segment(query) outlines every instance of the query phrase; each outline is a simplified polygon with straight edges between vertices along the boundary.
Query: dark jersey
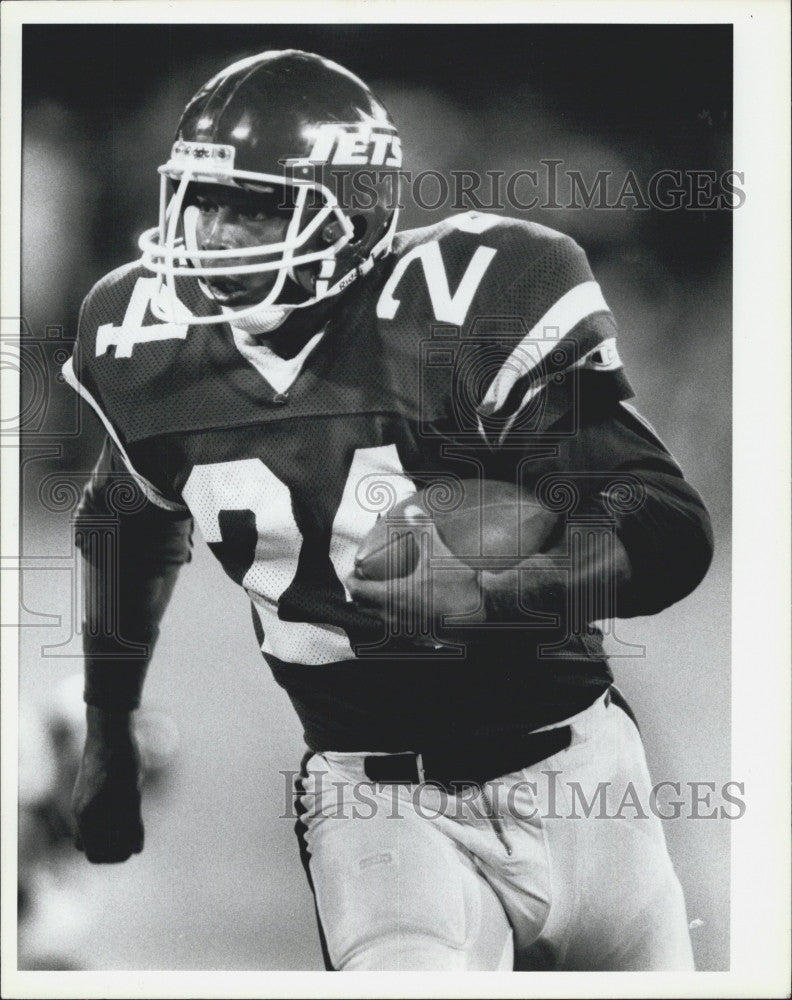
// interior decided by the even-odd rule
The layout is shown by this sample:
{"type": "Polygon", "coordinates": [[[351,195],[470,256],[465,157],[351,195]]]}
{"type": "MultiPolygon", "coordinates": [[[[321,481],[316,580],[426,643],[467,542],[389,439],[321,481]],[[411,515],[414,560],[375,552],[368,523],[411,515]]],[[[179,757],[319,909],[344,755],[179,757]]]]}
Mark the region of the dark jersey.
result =
{"type": "MultiPolygon", "coordinates": [[[[615,350],[615,324],[581,249],[572,240],[541,226],[471,213],[430,228],[399,234],[392,254],[344,292],[324,333],[307,353],[288,391],[274,387],[240,350],[229,327],[158,323],[148,308],[155,281],[137,264],[103,278],[87,297],[81,313],[78,346],[66,376],[95,408],[152,502],[191,513],[224,569],[248,593],[263,654],[296,706],[312,749],[399,750],[513,733],[555,721],[583,709],[612,679],[598,635],[585,629],[570,637],[547,627],[471,630],[462,655],[443,649],[430,656],[403,637],[384,641],[383,626],[353,605],[343,581],[353,568],[355,551],[378,517],[416,489],[442,476],[507,478],[530,490],[572,473],[585,498],[603,489],[603,475],[645,467],[682,484],[678,468],[658,440],[620,404],[631,392],[615,350]],[[561,646],[564,655],[546,655],[541,651],[561,646]]],[[[181,280],[178,294],[196,316],[216,311],[192,280],[181,280]]],[[[624,532],[641,537],[633,523],[624,532]]]]}

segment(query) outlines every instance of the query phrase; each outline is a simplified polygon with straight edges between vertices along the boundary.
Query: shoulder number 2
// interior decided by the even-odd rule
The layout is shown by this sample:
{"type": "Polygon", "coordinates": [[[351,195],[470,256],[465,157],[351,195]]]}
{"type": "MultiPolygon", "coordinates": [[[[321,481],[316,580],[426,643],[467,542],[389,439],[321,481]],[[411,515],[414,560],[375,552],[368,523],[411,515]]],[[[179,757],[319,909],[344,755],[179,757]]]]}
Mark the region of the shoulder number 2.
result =
{"type": "MultiPolygon", "coordinates": [[[[377,316],[382,319],[393,320],[402,302],[394,294],[406,271],[415,260],[420,260],[423,270],[433,313],[437,321],[459,326],[463,323],[478,288],[497,251],[491,247],[481,245],[476,248],[454,293],[451,292],[439,242],[435,240],[415,247],[400,259],[384,288],[377,304],[377,316]]],[[[460,221],[456,227],[465,231],[474,231],[460,221]]]]}

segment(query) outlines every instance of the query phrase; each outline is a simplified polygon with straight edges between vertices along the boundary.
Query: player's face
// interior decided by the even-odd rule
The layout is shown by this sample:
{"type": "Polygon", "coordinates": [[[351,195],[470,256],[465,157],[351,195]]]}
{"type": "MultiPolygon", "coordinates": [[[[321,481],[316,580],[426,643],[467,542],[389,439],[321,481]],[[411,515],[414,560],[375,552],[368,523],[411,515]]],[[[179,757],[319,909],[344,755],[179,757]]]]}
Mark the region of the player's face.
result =
{"type": "MultiPolygon", "coordinates": [[[[284,241],[292,210],[282,189],[268,194],[241,190],[222,185],[195,184],[189,201],[198,207],[196,236],[199,248],[203,250],[229,250],[280,243],[284,241]]],[[[263,299],[276,282],[277,272],[273,270],[259,273],[209,277],[205,280],[217,302],[233,308],[247,306],[263,299]]],[[[218,266],[228,267],[253,263],[250,257],[220,259],[218,266]]]]}

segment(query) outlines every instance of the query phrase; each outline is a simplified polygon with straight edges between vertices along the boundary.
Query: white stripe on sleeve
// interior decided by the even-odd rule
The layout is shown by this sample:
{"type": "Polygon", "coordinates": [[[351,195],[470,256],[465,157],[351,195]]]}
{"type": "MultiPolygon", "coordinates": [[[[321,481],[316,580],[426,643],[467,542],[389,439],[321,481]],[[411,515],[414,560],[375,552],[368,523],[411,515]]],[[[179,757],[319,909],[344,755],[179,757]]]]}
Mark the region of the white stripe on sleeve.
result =
{"type": "Polygon", "coordinates": [[[592,280],[580,284],[571,289],[555,302],[527,334],[502,365],[489,387],[481,405],[481,410],[490,416],[502,407],[515,383],[539,364],[544,357],[581,321],[596,312],[607,311],[608,307],[598,283],[592,280]]]}

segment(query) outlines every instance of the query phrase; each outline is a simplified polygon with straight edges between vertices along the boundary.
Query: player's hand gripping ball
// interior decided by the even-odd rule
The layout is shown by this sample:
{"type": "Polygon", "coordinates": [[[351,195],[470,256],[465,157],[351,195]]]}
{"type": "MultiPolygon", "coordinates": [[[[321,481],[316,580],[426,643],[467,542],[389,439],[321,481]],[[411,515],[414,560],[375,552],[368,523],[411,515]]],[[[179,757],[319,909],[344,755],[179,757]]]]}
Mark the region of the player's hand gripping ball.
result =
{"type": "Polygon", "coordinates": [[[419,645],[438,645],[446,636],[454,640],[456,627],[484,625],[488,618],[488,606],[482,584],[487,582],[482,571],[498,575],[553,545],[561,533],[563,522],[558,515],[538,505],[531,496],[510,483],[491,480],[444,479],[430,484],[394,506],[387,515],[379,519],[358,549],[354,573],[346,581],[350,594],[358,606],[380,617],[394,636],[411,634],[419,645]]]}
{"type": "MultiPolygon", "coordinates": [[[[511,483],[493,480],[470,479],[431,484],[394,506],[386,516],[379,519],[360,546],[355,558],[355,575],[358,579],[380,581],[404,577],[414,572],[433,531],[447,551],[471,569],[505,570],[530,556],[546,550],[557,540],[561,524],[560,515],[541,506],[527,493],[511,483]]],[[[433,550],[432,555],[444,555],[433,550]]]]}

